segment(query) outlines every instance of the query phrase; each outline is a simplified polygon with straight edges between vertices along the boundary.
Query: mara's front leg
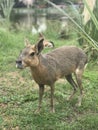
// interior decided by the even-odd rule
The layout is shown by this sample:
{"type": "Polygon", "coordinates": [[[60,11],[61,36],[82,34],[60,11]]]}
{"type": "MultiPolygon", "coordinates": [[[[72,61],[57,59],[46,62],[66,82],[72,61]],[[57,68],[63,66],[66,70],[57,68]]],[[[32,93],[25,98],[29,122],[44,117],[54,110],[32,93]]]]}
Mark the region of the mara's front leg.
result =
{"type": "Polygon", "coordinates": [[[42,105],[42,100],[44,92],[44,85],[40,85],[39,83],[39,101],[38,110],[37,108],[36,113],[39,113],[41,109],[42,105]]]}
{"type": "Polygon", "coordinates": [[[54,104],[54,85],[49,86],[51,87],[51,102],[50,100],[51,108],[51,112],[54,113],[55,113],[54,104]]]}

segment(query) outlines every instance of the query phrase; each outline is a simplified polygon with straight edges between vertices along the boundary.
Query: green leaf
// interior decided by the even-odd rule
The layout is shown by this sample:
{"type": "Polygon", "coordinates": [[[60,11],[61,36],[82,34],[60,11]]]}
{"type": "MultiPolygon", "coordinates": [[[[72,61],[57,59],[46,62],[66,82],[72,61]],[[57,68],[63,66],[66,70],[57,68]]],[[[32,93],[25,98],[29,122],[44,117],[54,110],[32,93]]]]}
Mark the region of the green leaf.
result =
{"type": "Polygon", "coordinates": [[[91,17],[91,18],[97,29],[98,31],[98,21],[95,16],[93,12],[90,8],[89,5],[88,5],[86,0],[83,0],[86,7],[91,17]]]}

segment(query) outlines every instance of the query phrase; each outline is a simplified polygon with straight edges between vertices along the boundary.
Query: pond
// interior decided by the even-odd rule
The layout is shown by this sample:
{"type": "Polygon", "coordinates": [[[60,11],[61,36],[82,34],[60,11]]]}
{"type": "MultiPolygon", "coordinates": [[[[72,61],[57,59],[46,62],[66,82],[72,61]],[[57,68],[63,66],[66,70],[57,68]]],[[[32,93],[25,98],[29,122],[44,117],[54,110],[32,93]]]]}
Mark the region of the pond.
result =
{"type": "Polygon", "coordinates": [[[59,26],[59,31],[60,31],[65,28],[66,28],[66,31],[68,31],[68,19],[67,17],[62,15],[61,13],[60,15],[60,12],[53,8],[43,9],[35,9],[19,8],[21,9],[17,8],[19,9],[13,9],[12,14],[11,12],[11,17],[10,19],[13,24],[14,28],[17,28],[22,29],[22,28],[26,29],[30,29],[32,32],[32,34],[36,34],[40,32],[45,32],[47,30],[48,26],[48,22],[51,22],[51,25],[53,22],[54,26],[57,21],[59,26]]]}

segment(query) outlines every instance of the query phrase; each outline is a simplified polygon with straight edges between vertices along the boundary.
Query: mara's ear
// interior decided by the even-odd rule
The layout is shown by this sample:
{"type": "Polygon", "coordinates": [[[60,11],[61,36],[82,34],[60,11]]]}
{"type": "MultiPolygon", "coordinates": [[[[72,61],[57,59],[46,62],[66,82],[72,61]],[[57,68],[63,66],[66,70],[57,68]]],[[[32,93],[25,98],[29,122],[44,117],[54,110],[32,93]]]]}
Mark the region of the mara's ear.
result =
{"type": "Polygon", "coordinates": [[[37,54],[40,54],[44,47],[43,43],[44,39],[43,38],[35,45],[37,52],[37,54]]]}
{"type": "Polygon", "coordinates": [[[24,42],[26,47],[31,45],[30,44],[30,43],[28,39],[25,39],[24,42]]]}

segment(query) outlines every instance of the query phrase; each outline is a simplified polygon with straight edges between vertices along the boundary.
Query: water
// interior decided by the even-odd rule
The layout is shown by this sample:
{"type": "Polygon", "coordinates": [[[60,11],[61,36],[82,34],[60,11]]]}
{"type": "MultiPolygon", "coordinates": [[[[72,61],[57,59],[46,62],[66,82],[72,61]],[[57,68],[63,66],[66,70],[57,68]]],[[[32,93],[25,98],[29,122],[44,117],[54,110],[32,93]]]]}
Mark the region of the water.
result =
{"type": "Polygon", "coordinates": [[[18,28],[19,29],[30,29],[32,32],[32,34],[36,34],[40,32],[45,32],[47,29],[48,28],[47,21],[51,21],[51,24],[57,21],[60,23],[60,27],[58,27],[62,30],[66,25],[66,27],[68,26],[68,22],[66,18],[60,14],[57,10],[48,8],[49,9],[38,9],[40,10],[32,9],[22,8],[20,9],[14,9],[11,14],[11,21],[16,29],[18,28]]]}

